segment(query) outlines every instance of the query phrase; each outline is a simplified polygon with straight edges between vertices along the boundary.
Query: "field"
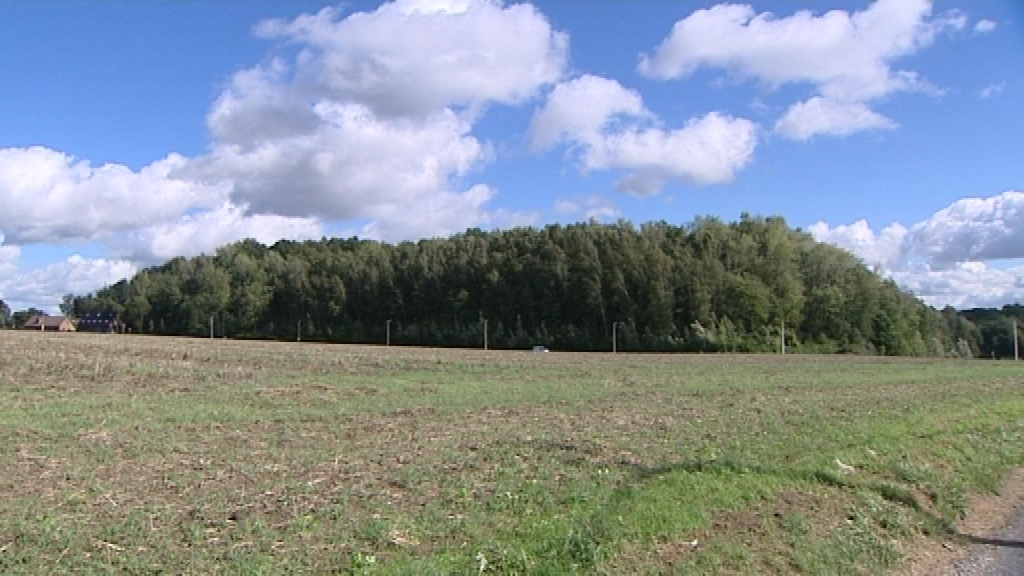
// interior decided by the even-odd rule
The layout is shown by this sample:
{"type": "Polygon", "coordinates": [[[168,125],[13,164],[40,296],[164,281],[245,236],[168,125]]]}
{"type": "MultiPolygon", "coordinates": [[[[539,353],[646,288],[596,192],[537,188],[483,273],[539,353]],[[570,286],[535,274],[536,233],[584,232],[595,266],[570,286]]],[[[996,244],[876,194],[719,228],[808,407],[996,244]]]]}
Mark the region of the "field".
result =
{"type": "Polygon", "coordinates": [[[0,573],[349,573],[353,574],[876,573],[898,567],[907,544],[913,536],[950,537],[970,493],[995,490],[1006,471],[1024,464],[1024,363],[805,356],[576,354],[422,349],[2,331],[0,335],[0,573]]]}

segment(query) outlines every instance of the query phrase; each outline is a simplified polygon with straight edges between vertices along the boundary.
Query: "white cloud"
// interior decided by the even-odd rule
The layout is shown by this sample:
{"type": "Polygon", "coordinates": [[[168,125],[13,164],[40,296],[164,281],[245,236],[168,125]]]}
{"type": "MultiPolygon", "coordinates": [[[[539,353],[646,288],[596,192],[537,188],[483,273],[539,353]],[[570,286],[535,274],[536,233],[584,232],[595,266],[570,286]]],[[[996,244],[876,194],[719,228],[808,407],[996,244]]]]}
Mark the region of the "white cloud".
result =
{"type": "Polygon", "coordinates": [[[540,224],[542,216],[537,210],[518,210],[498,209],[487,214],[487,218],[484,223],[493,227],[503,229],[527,227],[535,227],[540,224]]]}
{"type": "Polygon", "coordinates": [[[429,203],[418,205],[415,210],[409,210],[407,206],[397,204],[377,206],[372,213],[373,220],[354,233],[359,237],[389,242],[397,242],[434,237],[444,237],[463,232],[469,228],[482,227],[510,228],[536,225],[541,217],[536,211],[521,211],[502,209],[487,211],[483,205],[496,195],[497,191],[485,185],[477,185],[462,193],[449,193],[432,196],[429,203]]]}
{"type": "Polygon", "coordinates": [[[562,199],[557,199],[553,208],[553,209],[556,214],[565,215],[569,215],[577,213],[581,210],[581,204],[578,202],[562,199]]]}
{"type": "Polygon", "coordinates": [[[866,220],[862,219],[850,225],[840,225],[833,228],[823,222],[819,222],[809,227],[808,231],[819,241],[837,245],[851,252],[860,258],[869,266],[889,267],[898,262],[903,253],[902,244],[908,230],[899,223],[892,223],[876,235],[866,220]]]}
{"type": "MultiPolygon", "coordinates": [[[[370,110],[358,104],[320,102],[315,108],[318,124],[313,130],[286,138],[270,138],[245,146],[229,143],[216,143],[209,155],[195,160],[183,173],[199,180],[230,185],[234,202],[249,204],[250,210],[300,217],[315,217],[338,220],[366,217],[378,207],[401,204],[408,209],[421,203],[432,203],[433,197],[448,194],[454,178],[462,176],[489,157],[489,150],[469,134],[470,126],[448,110],[420,120],[379,120],[370,110]]],[[[249,122],[260,123],[261,117],[252,117],[249,122]]]]}
{"type": "Polygon", "coordinates": [[[124,260],[92,259],[73,254],[64,261],[50,264],[42,268],[17,272],[12,275],[0,278],[0,292],[13,311],[25,309],[31,306],[38,307],[50,313],[58,313],[61,300],[65,293],[86,294],[134,275],[137,271],[137,266],[124,260]]]}
{"type": "Polygon", "coordinates": [[[794,104],[776,124],[776,132],[793,139],[805,140],[819,134],[840,136],[873,129],[891,129],[896,127],[895,122],[871,110],[864,103],[835,101],[824,97],[814,97],[806,101],[794,104]]]}
{"type": "Polygon", "coordinates": [[[987,19],[981,19],[975,24],[974,31],[978,33],[986,33],[991,32],[997,28],[997,24],[995,21],[987,19]]]}
{"type": "Polygon", "coordinates": [[[950,268],[935,270],[924,267],[914,270],[894,270],[890,275],[899,285],[915,294],[928,304],[939,308],[949,306],[961,309],[980,307],[990,307],[1001,308],[1004,304],[1024,302],[1024,266],[1003,269],[995,268],[984,262],[961,262],[950,268]]]}
{"type": "Polygon", "coordinates": [[[571,200],[561,199],[557,200],[554,206],[554,212],[560,215],[575,216],[585,221],[593,220],[606,221],[621,217],[621,211],[609,200],[600,196],[592,195],[578,200],[571,200]]]}
{"type": "Polygon", "coordinates": [[[346,14],[333,7],[289,21],[268,20],[255,27],[259,36],[285,40],[298,46],[298,56],[271,58],[260,66],[237,73],[207,116],[214,142],[208,155],[194,160],[179,175],[230,188],[232,201],[254,212],[336,221],[369,219],[365,233],[399,239],[446,234],[503,217],[482,207],[496,193],[487,185],[462,183],[468,174],[493,158],[491,146],[472,135],[474,124],[489,103],[517,105],[533,97],[540,88],[561,78],[567,62],[567,35],[553,30],[544,16],[528,5],[505,6],[493,0],[405,1],[386,3],[375,11],[346,14]]]}
{"type": "Polygon", "coordinates": [[[1024,300],[1024,266],[1001,268],[992,265],[998,261],[1014,262],[1024,258],[1024,192],[1008,191],[992,197],[961,199],[908,229],[900,224],[893,224],[876,234],[864,220],[851,225],[832,227],[821,221],[808,229],[820,241],[832,243],[849,250],[870,265],[880,265],[883,272],[930,304],[936,306],[952,305],[958,307],[993,306],[1024,300]]]}
{"type": "Polygon", "coordinates": [[[319,124],[319,120],[304,94],[294,85],[290,65],[281,58],[274,58],[253,68],[236,72],[228,85],[216,100],[207,115],[206,121],[214,141],[241,147],[247,150],[260,142],[300,136],[315,130],[319,124]]]}
{"type": "Polygon", "coordinates": [[[587,169],[625,168],[633,170],[618,185],[620,189],[637,194],[650,194],[656,192],[665,180],[674,179],[706,184],[726,182],[751,159],[757,141],[757,128],[751,121],[712,112],[700,118],[690,119],[683,128],[674,130],[646,129],[633,129],[609,135],[600,146],[588,149],[584,156],[584,164],[587,169]]]}
{"type": "Polygon", "coordinates": [[[494,0],[434,1],[400,1],[385,3],[374,12],[356,13],[344,17],[340,9],[328,7],[314,15],[303,15],[290,22],[278,20],[265,21],[255,28],[258,35],[268,38],[283,38],[303,46],[295,73],[297,86],[315,97],[364,104],[379,116],[430,115],[447,106],[475,108],[488,102],[519,104],[533,97],[540,86],[558,81],[568,62],[568,35],[553,30],[545,17],[529,4],[504,5],[494,0]]]}
{"type": "Polygon", "coordinates": [[[1008,191],[999,195],[986,198],[964,198],[937,212],[928,219],[913,226],[906,240],[905,251],[928,258],[935,265],[945,265],[961,262],[1024,258],[1024,192],[1008,191]]]}
{"type": "Polygon", "coordinates": [[[531,122],[531,146],[536,150],[543,150],[561,142],[570,141],[593,147],[599,145],[617,118],[623,122],[635,122],[652,116],[645,109],[639,94],[620,85],[617,81],[590,75],[586,75],[558,84],[552,91],[543,107],[536,112],[531,122]]]}
{"type": "Polygon", "coordinates": [[[618,183],[619,189],[636,194],[654,194],[666,180],[682,180],[704,185],[729,181],[752,157],[757,138],[757,128],[751,121],[714,112],[689,120],[682,129],[666,130],[651,125],[656,119],[643,106],[639,96],[613,80],[590,76],[585,76],[557,85],[543,107],[536,112],[531,123],[532,146],[540,149],[568,141],[578,153],[582,170],[623,169],[629,171],[618,183]]]}
{"type": "Polygon", "coordinates": [[[990,84],[979,91],[978,98],[986,99],[1000,95],[1003,91],[1005,87],[1005,82],[996,83],[990,84]]]}
{"type": "Polygon", "coordinates": [[[185,164],[185,158],[173,154],[135,172],[122,165],[109,163],[95,168],[89,162],[43,147],[0,149],[0,229],[6,234],[8,243],[53,242],[94,239],[114,232],[151,224],[175,217],[188,209],[214,206],[225,198],[224,188],[206,186],[175,178],[170,174],[185,164]]]}
{"type": "Polygon", "coordinates": [[[451,235],[469,228],[489,223],[493,216],[482,208],[496,194],[495,190],[484,185],[477,185],[462,193],[435,193],[423,198],[412,207],[403,201],[376,204],[367,212],[373,221],[365,227],[361,236],[369,238],[392,241],[408,240],[419,238],[451,235]]]}
{"type": "Polygon", "coordinates": [[[185,215],[176,221],[164,223],[138,230],[129,235],[123,250],[125,258],[135,262],[156,263],[179,256],[190,257],[203,253],[212,254],[221,246],[247,238],[251,238],[268,246],[281,239],[296,240],[311,240],[321,238],[324,234],[323,227],[318,220],[307,218],[293,218],[270,214],[247,214],[245,207],[225,203],[214,210],[185,215]]]}
{"type": "Polygon", "coordinates": [[[931,89],[913,71],[893,70],[890,62],[914,53],[932,44],[937,33],[948,28],[959,29],[966,25],[966,17],[953,11],[933,18],[929,0],[878,0],[861,13],[834,10],[818,15],[808,11],[800,11],[788,17],[777,18],[771,13],[757,13],[749,5],[723,4],[697,11],[675,24],[670,34],[652,54],[640,56],[639,70],[643,75],[660,79],[684,78],[701,68],[721,68],[740,78],[752,78],[773,89],[788,84],[809,85],[823,101],[798,103],[803,109],[791,109],[786,116],[800,116],[799,129],[794,128],[794,118],[779,123],[783,134],[806,138],[816,133],[845,134],[858,130],[887,127],[887,119],[865,108],[864,104],[897,91],[931,89]]]}
{"type": "Polygon", "coordinates": [[[16,264],[20,254],[21,250],[19,246],[5,245],[5,235],[0,231],[0,276],[6,276],[13,273],[16,268],[16,264]]]}

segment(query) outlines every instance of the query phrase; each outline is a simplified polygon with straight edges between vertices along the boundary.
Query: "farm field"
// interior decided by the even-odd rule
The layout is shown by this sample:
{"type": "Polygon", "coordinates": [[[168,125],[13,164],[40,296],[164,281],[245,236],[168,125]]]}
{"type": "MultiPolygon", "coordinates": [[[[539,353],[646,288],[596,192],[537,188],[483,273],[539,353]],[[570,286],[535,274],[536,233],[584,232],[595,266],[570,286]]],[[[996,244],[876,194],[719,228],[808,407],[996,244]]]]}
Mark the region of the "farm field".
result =
{"type": "Polygon", "coordinates": [[[876,573],[899,568],[906,546],[916,535],[949,538],[970,494],[994,490],[1009,469],[1024,465],[1024,363],[824,356],[649,355],[427,349],[2,331],[0,335],[0,573],[149,573],[242,574],[296,572],[365,574],[876,573]]]}

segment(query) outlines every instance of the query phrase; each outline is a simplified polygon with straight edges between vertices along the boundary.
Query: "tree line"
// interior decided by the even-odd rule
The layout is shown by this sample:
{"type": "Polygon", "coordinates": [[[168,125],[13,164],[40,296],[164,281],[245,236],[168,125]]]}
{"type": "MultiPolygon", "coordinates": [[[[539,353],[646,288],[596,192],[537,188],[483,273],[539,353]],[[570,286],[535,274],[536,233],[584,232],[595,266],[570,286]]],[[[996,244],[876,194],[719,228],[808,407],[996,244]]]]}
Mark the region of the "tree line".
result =
{"type": "Polygon", "coordinates": [[[662,222],[600,224],[596,222],[494,231],[469,230],[453,237],[392,244],[354,238],[299,242],[283,240],[269,247],[248,239],[195,258],[176,258],[91,294],[65,297],[62,307],[70,316],[109,310],[120,312],[128,329],[140,333],[205,336],[213,326],[215,336],[382,343],[389,333],[392,344],[480,347],[485,335],[493,348],[526,348],[537,345],[566,350],[608,350],[614,333],[619,350],[653,351],[760,352],[778,350],[784,335],[789,351],[865,353],[890,355],[977,356],[996,351],[1005,356],[1005,339],[990,342],[971,318],[952,309],[935,310],[868,268],[849,252],[816,241],[807,233],[789,228],[782,218],[744,215],[737,223],[702,217],[683,227],[662,222]]]}
{"type": "Polygon", "coordinates": [[[977,348],[981,357],[990,358],[1014,358],[1016,354],[1024,354],[1024,308],[1024,304],[1004,305],[1001,309],[983,308],[970,309],[959,312],[961,316],[976,327],[976,331],[978,339],[977,348]],[[1015,341],[1014,334],[1015,328],[1018,336],[1015,341]],[[1019,348],[1015,351],[1015,342],[1019,348]]]}
{"type": "MultiPolygon", "coordinates": [[[[614,335],[618,349],[641,351],[761,352],[778,350],[784,336],[788,351],[951,356],[1013,357],[1013,317],[1024,327],[1024,306],[971,310],[933,309],[868,268],[849,252],[816,241],[804,231],[790,229],[782,218],[744,215],[735,223],[704,217],[682,227],[656,221],[636,227],[626,220],[611,224],[586,223],[484,232],[475,228],[450,238],[391,244],[353,238],[302,242],[282,241],[268,247],[250,239],[224,246],[211,255],[174,259],[89,295],[66,295],[59,308],[73,318],[96,312],[119,312],[127,329],[137,333],[202,336],[234,337],[380,343],[388,337],[395,344],[434,346],[480,346],[486,334],[490,347],[525,348],[538,345],[567,350],[608,350],[614,335]]],[[[16,327],[39,309],[14,312],[0,299],[0,327],[16,327]]]]}

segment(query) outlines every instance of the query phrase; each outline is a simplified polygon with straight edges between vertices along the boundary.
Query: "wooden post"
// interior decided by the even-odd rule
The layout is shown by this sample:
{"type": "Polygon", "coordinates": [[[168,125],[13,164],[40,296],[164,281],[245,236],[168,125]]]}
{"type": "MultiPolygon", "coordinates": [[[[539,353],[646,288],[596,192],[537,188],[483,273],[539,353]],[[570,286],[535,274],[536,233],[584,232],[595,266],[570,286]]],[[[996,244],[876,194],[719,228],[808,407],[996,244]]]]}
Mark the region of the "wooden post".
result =
{"type": "Polygon", "coordinates": [[[612,322],[612,350],[613,354],[617,352],[617,326],[618,322],[612,322]]]}
{"type": "Polygon", "coordinates": [[[1019,361],[1021,358],[1021,351],[1020,344],[1017,339],[1017,320],[1018,319],[1014,318],[1014,360],[1019,361]]]}
{"type": "Polygon", "coordinates": [[[785,355],[786,351],[785,330],[785,321],[783,318],[781,326],[781,355],[785,355]]]}
{"type": "Polygon", "coordinates": [[[386,319],[386,346],[390,346],[391,337],[390,328],[392,320],[388,319],[387,321],[386,319]]]}
{"type": "Polygon", "coordinates": [[[485,351],[488,350],[488,319],[483,319],[484,336],[483,343],[483,347],[485,351]]]}

